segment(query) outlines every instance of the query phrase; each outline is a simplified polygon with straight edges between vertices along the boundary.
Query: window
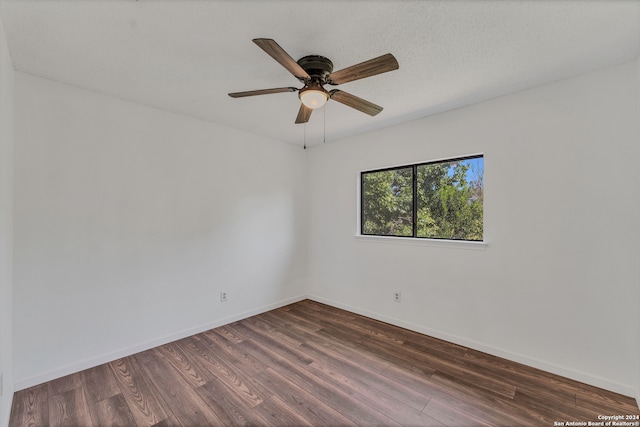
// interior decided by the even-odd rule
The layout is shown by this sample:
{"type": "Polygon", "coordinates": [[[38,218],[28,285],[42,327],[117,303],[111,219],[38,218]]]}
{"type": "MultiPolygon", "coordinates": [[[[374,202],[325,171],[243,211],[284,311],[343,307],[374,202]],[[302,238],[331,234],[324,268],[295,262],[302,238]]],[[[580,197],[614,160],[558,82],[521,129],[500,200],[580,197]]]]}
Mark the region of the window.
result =
{"type": "Polygon", "coordinates": [[[483,241],[483,177],[484,167],[482,155],[461,158],[369,171],[361,173],[361,235],[372,235],[458,240],[483,241]]]}

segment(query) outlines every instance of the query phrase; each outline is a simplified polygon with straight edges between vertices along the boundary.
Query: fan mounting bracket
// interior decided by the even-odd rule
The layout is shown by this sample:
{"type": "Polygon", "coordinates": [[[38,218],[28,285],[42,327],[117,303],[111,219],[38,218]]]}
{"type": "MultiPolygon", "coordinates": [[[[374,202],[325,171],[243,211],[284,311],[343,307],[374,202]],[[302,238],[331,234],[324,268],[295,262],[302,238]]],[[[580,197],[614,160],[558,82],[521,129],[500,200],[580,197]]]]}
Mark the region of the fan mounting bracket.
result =
{"type": "Polygon", "coordinates": [[[328,78],[333,71],[333,64],[331,60],[325,57],[318,55],[310,55],[300,58],[296,63],[305,70],[311,78],[311,80],[320,84],[324,84],[327,82],[328,78]]]}

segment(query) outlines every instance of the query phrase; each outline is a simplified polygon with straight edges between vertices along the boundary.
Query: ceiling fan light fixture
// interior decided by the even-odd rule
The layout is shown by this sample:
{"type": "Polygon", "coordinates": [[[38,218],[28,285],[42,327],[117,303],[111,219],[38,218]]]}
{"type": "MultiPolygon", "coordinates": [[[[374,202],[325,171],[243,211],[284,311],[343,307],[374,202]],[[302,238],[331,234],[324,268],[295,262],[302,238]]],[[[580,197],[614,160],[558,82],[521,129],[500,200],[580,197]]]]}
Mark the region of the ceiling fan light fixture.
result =
{"type": "Polygon", "coordinates": [[[329,94],[325,90],[319,86],[306,89],[300,91],[299,96],[302,103],[307,107],[311,109],[315,109],[320,108],[325,105],[329,98],[329,94]]]}
{"type": "Polygon", "coordinates": [[[329,92],[322,85],[329,84],[333,86],[373,76],[395,70],[399,68],[398,62],[393,55],[389,53],[334,72],[332,61],[321,55],[307,55],[296,61],[273,39],[263,38],[257,38],[252,41],[282,66],[300,82],[304,84],[303,88],[289,87],[284,87],[228,93],[231,98],[238,98],[287,92],[297,92],[301,103],[295,122],[296,124],[307,123],[314,109],[322,108],[329,99],[374,117],[382,111],[382,107],[363,99],[340,90],[333,89],[329,92]]]}

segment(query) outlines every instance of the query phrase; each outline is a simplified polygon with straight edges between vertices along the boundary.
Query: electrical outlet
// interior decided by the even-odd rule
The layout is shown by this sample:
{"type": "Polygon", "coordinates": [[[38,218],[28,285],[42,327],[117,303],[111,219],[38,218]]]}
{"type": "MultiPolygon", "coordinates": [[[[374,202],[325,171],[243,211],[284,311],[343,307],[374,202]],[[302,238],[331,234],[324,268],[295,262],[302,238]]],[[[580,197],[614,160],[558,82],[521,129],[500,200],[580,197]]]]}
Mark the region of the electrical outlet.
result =
{"type": "Polygon", "coordinates": [[[225,291],[221,291],[220,294],[220,301],[222,302],[226,302],[228,298],[227,292],[225,291]]]}
{"type": "Polygon", "coordinates": [[[401,292],[397,291],[395,291],[394,294],[394,302],[401,302],[401,292]]]}

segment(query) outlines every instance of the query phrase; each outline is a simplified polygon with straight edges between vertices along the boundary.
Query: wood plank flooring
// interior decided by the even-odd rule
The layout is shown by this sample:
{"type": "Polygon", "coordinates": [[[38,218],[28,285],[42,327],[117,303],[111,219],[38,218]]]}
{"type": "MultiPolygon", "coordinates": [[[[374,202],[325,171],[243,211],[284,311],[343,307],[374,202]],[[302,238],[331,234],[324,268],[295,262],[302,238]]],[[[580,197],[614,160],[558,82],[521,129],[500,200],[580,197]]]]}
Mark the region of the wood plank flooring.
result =
{"type": "Polygon", "coordinates": [[[322,426],[557,426],[569,422],[599,422],[598,415],[623,415],[635,423],[640,412],[633,399],[486,354],[311,301],[306,300],[18,392],[14,396],[10,426],[322,426]]]}

